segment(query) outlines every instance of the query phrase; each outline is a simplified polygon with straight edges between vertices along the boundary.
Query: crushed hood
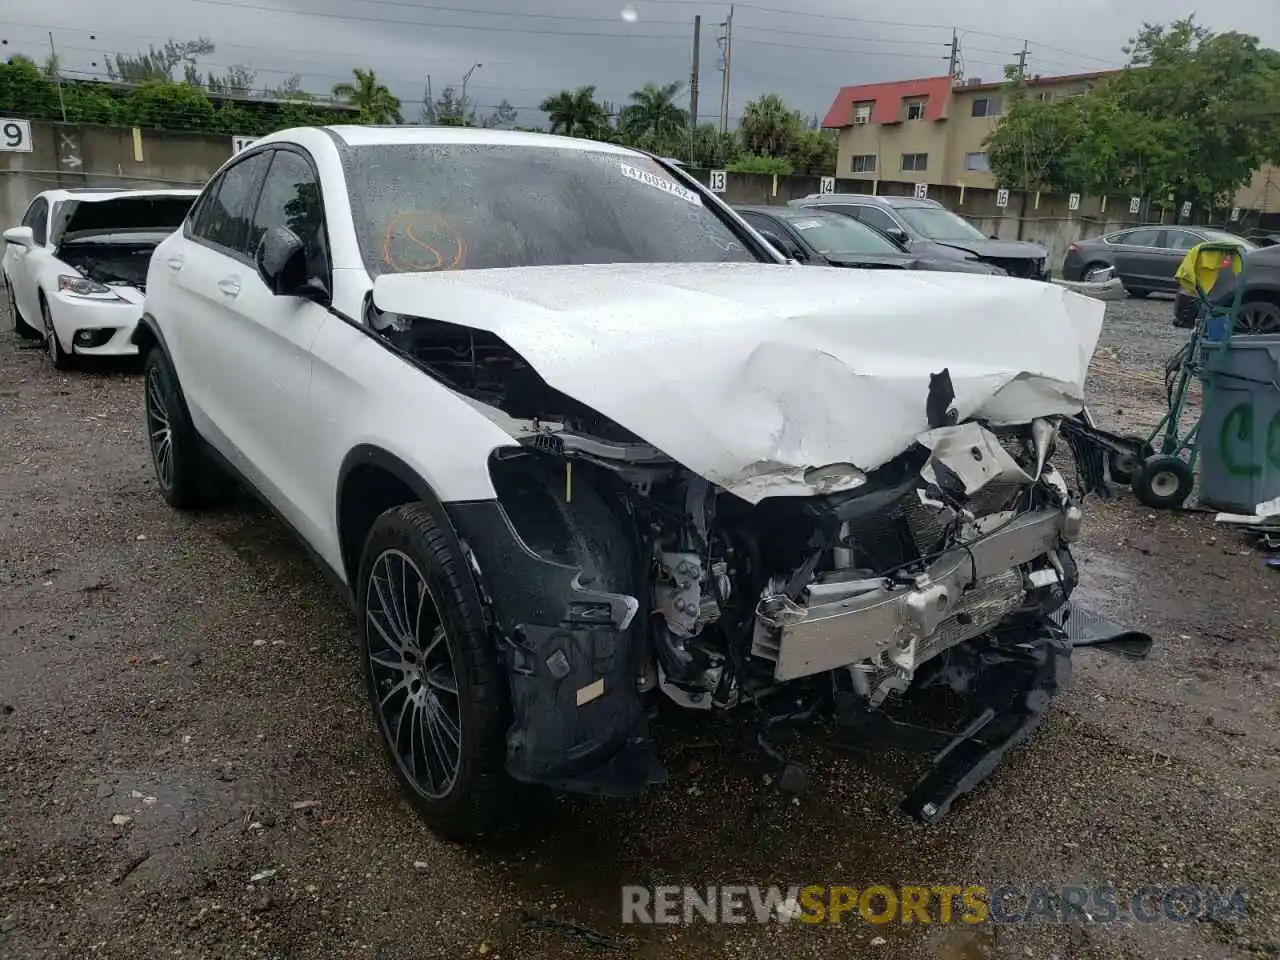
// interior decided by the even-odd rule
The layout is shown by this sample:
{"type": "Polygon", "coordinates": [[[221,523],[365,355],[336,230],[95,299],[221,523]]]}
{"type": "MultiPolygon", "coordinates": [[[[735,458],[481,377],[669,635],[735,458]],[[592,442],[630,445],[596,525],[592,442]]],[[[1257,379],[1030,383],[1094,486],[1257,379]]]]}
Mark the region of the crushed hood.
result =
{"type": "Polygon", "coordinates": [[[1049,283],[958,274],[753,264],[624,264],[500,269],[384,275],[374,281],[373,302],[383,311],[444,321],[494,333],[524,357],[549,385],[597,410],[709,480],[753,503],[769,496],[814,494],[825,489],[804,479],[808,469],[846,463],[868,472],[901,453],[931,428],[925,411],[931,375],[949,369],[959,417],[1014,423],[1081,410],[1087,369],[1100,333],[1105,305],[1049,283]]]}
{"type": "Polygon", "coordinates": [[[1013,241],[973,238],[975,239],[955,239],[935,240],[931,242],[961,250],[981,258],[1004,259],[1025,259],[1038,260],[1047,258],[1048,252],[1043,246],[1029,241],[1013,241]]]}

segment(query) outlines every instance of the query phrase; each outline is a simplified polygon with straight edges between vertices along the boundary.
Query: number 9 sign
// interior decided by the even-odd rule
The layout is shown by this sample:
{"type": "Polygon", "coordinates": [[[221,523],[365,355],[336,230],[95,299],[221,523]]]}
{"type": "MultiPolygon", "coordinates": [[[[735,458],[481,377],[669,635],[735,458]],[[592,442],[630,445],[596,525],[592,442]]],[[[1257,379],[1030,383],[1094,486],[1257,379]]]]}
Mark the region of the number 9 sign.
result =
{"type": "Polygon", "coordinates": [[[32,152],[33,148],[30,122],[24,119],[0,118],[0,150],[10,152],[32,152]]]}

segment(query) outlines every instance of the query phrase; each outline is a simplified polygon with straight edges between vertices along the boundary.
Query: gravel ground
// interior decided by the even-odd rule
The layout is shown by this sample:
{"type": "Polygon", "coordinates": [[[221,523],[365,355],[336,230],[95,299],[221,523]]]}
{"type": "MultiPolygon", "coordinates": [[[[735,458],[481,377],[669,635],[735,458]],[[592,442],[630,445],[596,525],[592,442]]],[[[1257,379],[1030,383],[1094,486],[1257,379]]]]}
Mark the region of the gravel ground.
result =
{"type": "MultiPolygon", "coordinates": [[[[284,528],[252,504],[195,518],[172,513],[157,494],[143,443],[140,377],[128,368],[55,374],[44,355],[3,332],[0,346],[0,664],[0,957],[378,957],[591,957],[600,949],[561,932],[523,929],[523,909],[627,937],[624,956],[643,957],[1132,958],[1280,957],[1280,694],[1278,578],[1245,543],[1201,514],[1152,514],[1128,497],[1089,507],[1079,597],[1154,634],[1153,656],[1137,663],[1092,650],[1076,653],[1076,678],[1034,737],[938,828],[916,826],[894,809],[917,764],[814,752],[815,784],[799,805],[776,794],[737,747],[748,731],[731,718],[666,740],[672,783],[641,802],[568,802],[525,844],[469,850],[435,841],[401,801],[378,749],[360,687],[352,620],[284,528]],[[623,927],[619,915],[621,883],[1067,884],[1247,886],[1249,914],[1237,923],[890,925],[623,927]]],[[[1093,412],[1109,427],[1150,428],[1160,413],[1159,367],[1182,337],[1170,327],[1168,300],[1111,304],[1091,390],[1093,412]]]]}

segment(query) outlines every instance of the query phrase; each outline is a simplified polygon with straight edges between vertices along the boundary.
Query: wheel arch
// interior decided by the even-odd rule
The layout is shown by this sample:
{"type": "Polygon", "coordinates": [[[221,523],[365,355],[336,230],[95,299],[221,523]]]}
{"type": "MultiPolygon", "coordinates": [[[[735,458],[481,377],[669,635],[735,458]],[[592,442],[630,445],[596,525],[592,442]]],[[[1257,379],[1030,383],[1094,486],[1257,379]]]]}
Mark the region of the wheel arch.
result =
{"type": "Polygon", "coordinates": [[[130,342],[138,348],[139,354],[143,356],[154,347],[159,346],[168,356],[169,352],[162,332],[154,316],[148,312],[144,312],[139,319],[130,337],[130,342]]]}
{"type": "Polygon", "coordinates": [[[432,487],[417,471],[398,456],[375,444],[358,444],[346,454],[339,469],[335,500],[335,516],[342,571],[353,594],[357,591],[360,560],[366,536],[375,519],[388,509],[415,501],[423,502],[447,537],[457,546],[456,534],[441,500],[432,487]]]}

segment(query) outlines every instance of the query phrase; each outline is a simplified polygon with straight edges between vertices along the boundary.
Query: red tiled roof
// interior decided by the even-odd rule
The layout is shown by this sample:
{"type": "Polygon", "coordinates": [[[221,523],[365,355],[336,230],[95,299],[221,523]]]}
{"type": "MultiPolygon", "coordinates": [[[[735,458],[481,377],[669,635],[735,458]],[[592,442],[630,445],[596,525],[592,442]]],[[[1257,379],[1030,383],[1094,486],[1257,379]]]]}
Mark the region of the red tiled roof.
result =
{"type": "Polygon", "coordinates": [[[944,118],[953,80],[949,75],[928,78],[844,87],[839,91],[823,122],[823,126],[829,128],[844,128],[852,125],[853,105],[861,102],[874,101],[870,122],[874,124],[892,123],[902,119],[902,102],[904,98],[927,98],[924,115],[924,120],[939,120],[944,118]]]}

